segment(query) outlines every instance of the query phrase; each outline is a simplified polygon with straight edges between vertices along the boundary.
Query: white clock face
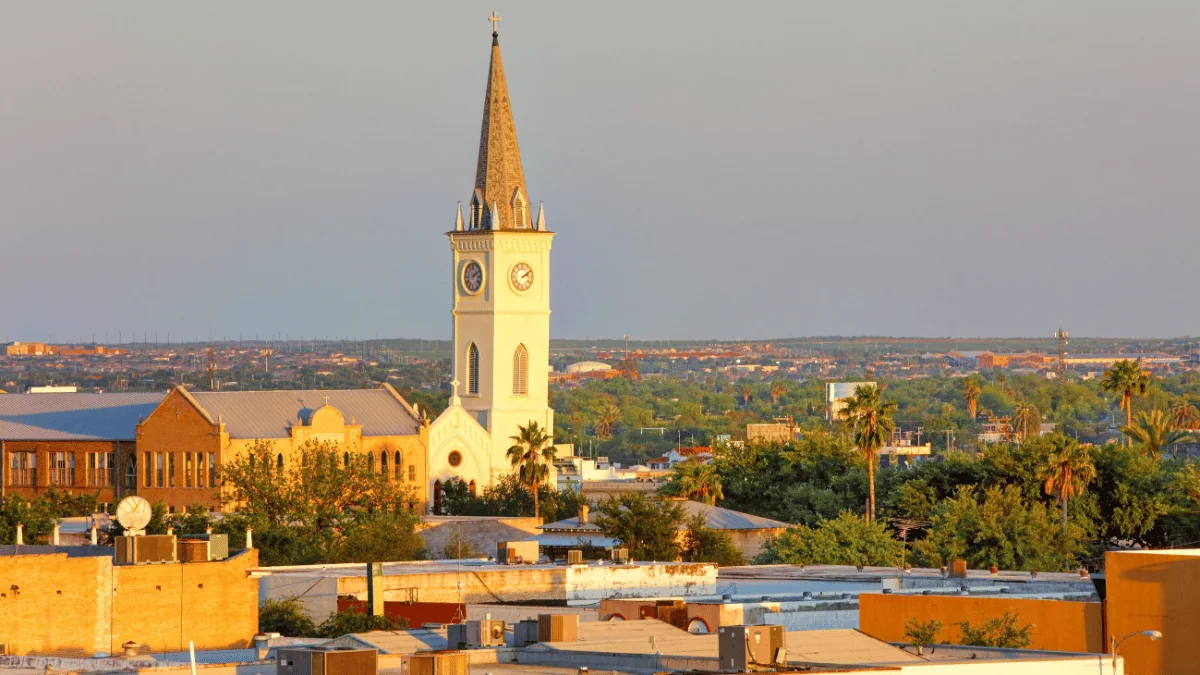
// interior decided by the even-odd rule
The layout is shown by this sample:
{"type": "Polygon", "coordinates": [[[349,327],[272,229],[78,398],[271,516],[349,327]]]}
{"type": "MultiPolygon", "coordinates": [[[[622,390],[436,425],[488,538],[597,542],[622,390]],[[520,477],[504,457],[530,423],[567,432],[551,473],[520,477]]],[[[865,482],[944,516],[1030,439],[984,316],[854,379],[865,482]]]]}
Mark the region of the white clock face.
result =
{"type": "Polygon", "coordinates": [[[513,287],[520,291],[526,291],[532,286],[534,278],[533,271],[529,264],[522,262],[513,266],[510,275],[510,279],[513,287]]]}
{"type": "Polygon", "coordinates": [[[469,293],[474,294],[479,292],[483,284],[483,273],[481,265],[477,261],[471,260],[463,267],[462,278],[463,287],[469,293]]]}

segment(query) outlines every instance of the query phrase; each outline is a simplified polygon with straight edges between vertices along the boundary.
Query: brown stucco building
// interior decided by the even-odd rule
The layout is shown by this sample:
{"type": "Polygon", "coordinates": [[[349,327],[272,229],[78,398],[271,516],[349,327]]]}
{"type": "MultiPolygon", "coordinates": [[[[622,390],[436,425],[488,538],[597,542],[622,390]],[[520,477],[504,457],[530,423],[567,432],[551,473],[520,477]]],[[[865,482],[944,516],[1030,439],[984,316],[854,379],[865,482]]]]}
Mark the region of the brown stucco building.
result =
{"type": "Polygon", "coordinates": [[[196,504],[221,509],[220,467],[262,442],[269,442],[278,466],[285,467],[298,460],[301,447],[310,441],[334,443],[345,454],[367,454],[375,471],[413,487],[421,512],[426,506],[428,423],[388,384],[373,390],[312,390],[191,393],[183,388],[174,388],[137,428],[136,448],[140,469],[136,477],[138,494],[153,502],[162,502],[175,511],[196,504]]]}
{"type": "Polygon", "coordinates": [[[161,393],[38,393],[0,395],[0,464],[2,471],[0,494],[34,498],[52,489],[73,494],[95,494],[100,504],[110,504],[135,491],[136,460],[134,456],[136,429],[139,422],[153,411],[162,398],[161,393]]]}

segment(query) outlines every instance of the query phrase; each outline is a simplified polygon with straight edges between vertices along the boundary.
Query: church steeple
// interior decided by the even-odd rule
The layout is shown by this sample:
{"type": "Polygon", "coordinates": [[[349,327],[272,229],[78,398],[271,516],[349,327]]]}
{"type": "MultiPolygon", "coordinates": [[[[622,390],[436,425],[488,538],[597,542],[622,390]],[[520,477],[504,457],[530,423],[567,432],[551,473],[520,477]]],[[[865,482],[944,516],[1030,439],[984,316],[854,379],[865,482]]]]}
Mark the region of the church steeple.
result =
{"type": "Polygon", "coordinates": [[[528,198],[515,128],[495,26],[499,18],[494,12],[490,20],[493,24],[491,59],[486,90],[473,203],[473,212],[477,202],[482,208],[481,217],[471,225],[487,227],[489,223],[497,229],[531,229],[531,219],[528,198]]]}

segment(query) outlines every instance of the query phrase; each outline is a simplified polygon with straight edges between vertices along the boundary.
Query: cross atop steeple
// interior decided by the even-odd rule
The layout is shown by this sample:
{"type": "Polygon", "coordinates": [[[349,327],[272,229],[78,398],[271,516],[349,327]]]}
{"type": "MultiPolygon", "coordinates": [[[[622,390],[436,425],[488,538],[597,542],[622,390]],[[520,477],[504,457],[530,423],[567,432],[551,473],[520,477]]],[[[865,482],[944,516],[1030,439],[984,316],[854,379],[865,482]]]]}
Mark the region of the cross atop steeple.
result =
{"type": "Polygon", "coordinates": [[[493,28],[492,32],[494,37],[498,36],[497,27],[498,23],[501,19],[495,11],[494,11],[488,19],[492,24],[493,28]]]}
{"type": "MultiPolygon", "coordinates": [[[[531,203],[526,187],[513,117],[497,35],[494,31],[484,105],[474,194],[470,206],[472,230],[482,229],[529,230],[532,225],[531,203]]],[[[489,19],[494,24],[501,19],[494,13],[489,19]]]]}

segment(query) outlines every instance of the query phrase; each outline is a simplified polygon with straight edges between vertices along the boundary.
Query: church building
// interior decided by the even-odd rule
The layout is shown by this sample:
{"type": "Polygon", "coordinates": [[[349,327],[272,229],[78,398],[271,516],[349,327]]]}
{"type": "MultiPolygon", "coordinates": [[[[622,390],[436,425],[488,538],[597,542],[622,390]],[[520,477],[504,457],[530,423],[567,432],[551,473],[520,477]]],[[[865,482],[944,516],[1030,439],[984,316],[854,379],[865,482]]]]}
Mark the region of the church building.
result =
{"type": "Polygon", "coordinates": [[[541,205],[535,211],[527,191],[497,34],[493,28],[490,65],[485,94],[478,159],[474,187],[465,216],[460,205],[454,229],[449,232],[453,294],[453,389],[448,407],[429,427],[429,484],[433,513],[440,513],[442,486],[456,478],[480,491],[513,469],[506,453],[520,427],[535,422],[553,434],[553,414],[548,401],[550,253],[553,233],[547,230],[541,205]]]}

